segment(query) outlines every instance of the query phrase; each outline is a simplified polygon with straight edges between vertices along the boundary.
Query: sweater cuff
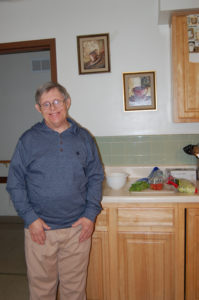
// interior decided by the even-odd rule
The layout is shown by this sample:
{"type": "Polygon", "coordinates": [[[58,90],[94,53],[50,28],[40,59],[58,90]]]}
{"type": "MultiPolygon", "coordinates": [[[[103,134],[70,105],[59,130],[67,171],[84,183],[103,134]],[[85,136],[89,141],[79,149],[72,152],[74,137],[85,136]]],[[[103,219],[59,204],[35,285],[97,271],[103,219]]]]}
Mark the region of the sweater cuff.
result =
{"type": "Polygon", "coordinates": [[[87,208],[84,213],[83,216],[84,217],[92,221],[93,222],[95,222],[97,215],[101,212],[102,208],[101,207],[95,210],[87,208]]]}
{"type": "Polygon", "coordinates": [[[33,223],[33,222],[39,218],[37,214],[32,210],[28,212],[27,212],[23,217],[25,224],[26,229],[28,226],[29,228],[29,225],[33,223]]]}

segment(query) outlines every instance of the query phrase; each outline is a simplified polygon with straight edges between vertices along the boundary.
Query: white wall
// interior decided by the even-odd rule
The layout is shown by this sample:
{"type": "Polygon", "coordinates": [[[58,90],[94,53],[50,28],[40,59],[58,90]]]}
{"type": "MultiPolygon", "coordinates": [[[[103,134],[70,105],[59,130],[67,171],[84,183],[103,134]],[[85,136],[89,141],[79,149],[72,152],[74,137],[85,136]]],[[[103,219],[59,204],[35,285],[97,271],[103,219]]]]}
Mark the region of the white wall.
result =
{"type": "Polygon", "coordinates": [[[56,38],[58,81],[67,87],[72,97],[72,106],[69,114],[86,127],[96,136],[115,135],[150,134],[198,133],[198,123],[182,124],[173,124],[172,117],[171,76],[170,37],[170,29],[168,25],[158,25],[158,0],[86,0],[82,1],[76,0],[5,0],[0,2],[0,42],[8,42],[49,38],[56,38]],[[155,69],[157,78],[157,111],[124,112],[123,105],[123,91],[122,72],[128,72],[147,71],[155,69]],[[111,73],[79,75],[78,70],[77,57],[76,36],[81,35],[103,33],[110,33],[111,73]]]}
{"type": "Polygon", "coordinates": [[[41,85],[45,81],[49,81],[51,77],[50,70],[32,71],[32,61],[35,60],[39,61],[44,60],[50,60],[50,55],[49,51],[41,51],[39,52],[17,53],[12,54],[0,55],[0,129],[0,160],[10,160],[18,139],[24,131],[42,119],[41,115],[35,110],[35,101],[34,97],[36,88],[41,85]]]}
{"type": "Polygon", "coordinates": [[[197,0],[159,0],[160,4],[160,9],[163,10],[171,10],[188,9],[192,9],[199,8],[199,1],[197,0]]]}

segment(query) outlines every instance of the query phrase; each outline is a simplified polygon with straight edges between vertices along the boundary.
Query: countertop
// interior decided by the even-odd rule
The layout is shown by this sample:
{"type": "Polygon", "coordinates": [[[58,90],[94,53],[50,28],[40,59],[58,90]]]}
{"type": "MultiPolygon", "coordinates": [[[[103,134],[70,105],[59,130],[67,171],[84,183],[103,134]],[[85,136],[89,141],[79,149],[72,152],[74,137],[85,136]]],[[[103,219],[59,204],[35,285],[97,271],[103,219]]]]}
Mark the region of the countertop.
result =
{"type": "MultiPolygon", "coordinates": [[[[102,203],[111,202],[130,202],[134,203],[153,202],[159,203],[162,202],[170,202],[174,203],[187,202],[199,202],[199,193],[195,194],[179,193],[175,188],[168,185],[169,184],[164,184],[164,189],[159,191],[155,190],[147,189],[143,191],[137,192],[129,192],[129,188],[133,182],[134,182],[139,178],[145,177],[149,174],[153,167],[146,166],[148,167],[134,167],[136,168],[131,167],[111,168],[107,168],[106,171],[123,171],[128,173],[129,177],[124,187],[118,190],[114,190],[107,186],[106,179],[104,180],[103,187],[103,194],[102,203]]],[[[191,166],[187,166],[188,169],[191,166]]],[[[164,167],[164,171],[166,167],[164,167]]],[[[158,168],[162,169],[161,167],[158,168]]]]}

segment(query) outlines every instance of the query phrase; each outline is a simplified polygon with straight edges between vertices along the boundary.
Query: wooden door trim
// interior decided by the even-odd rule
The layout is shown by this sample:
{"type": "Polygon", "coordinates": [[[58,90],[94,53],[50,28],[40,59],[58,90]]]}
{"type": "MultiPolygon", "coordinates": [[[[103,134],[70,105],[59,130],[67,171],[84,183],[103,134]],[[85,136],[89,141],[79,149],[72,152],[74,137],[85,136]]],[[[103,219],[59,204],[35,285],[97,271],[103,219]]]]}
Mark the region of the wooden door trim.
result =
{"type": "Polygon", "coordinates": [[[56,53],[56,44],[55,37],[51,39],[31,40],[27,41],[23,41],[6,43],[0,43],[0,55],[3,54],[7,54],[22,53],[26,52],[43,51],[50,51],[51,74],[51,79],[53,82],[57,82],[57,74],[56,53]]]}

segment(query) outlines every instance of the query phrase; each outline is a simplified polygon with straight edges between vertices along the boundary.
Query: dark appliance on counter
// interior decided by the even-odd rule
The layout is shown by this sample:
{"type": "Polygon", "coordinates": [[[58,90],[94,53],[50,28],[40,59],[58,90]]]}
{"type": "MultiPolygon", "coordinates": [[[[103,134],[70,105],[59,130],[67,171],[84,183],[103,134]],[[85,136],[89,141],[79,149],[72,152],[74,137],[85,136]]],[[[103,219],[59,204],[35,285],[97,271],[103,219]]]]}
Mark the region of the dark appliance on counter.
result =
{"type": "Polygon", "coordinates": [[[196,177],[198,181],[199,179],[199,143],[198,145],[194,145],[190,144],[186,146],[183,149],[186,154],[192,155],[196,157],[197,158],[197,162],[196,177]]]}

